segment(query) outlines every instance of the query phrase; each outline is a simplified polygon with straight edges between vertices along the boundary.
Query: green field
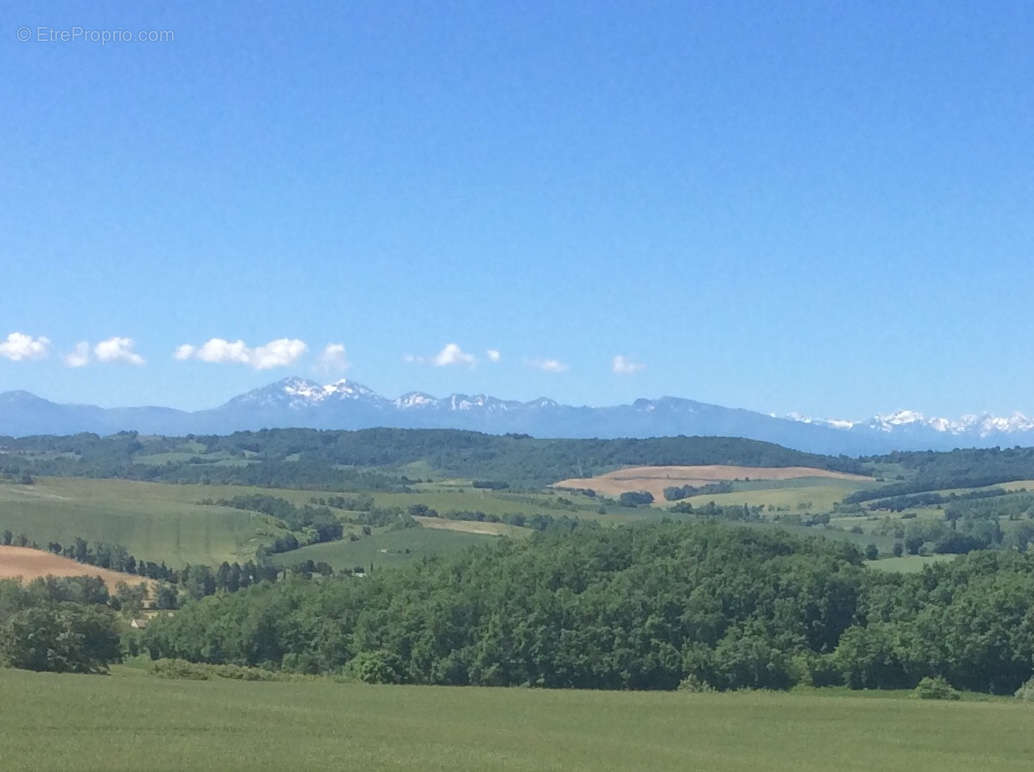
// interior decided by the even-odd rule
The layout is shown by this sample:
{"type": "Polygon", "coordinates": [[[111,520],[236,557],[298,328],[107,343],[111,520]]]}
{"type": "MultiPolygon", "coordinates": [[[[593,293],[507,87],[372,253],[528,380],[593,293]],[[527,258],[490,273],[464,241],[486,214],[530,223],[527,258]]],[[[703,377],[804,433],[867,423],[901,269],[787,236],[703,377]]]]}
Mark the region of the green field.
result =
{"type": "Polygon", "coordinates": [[[33,486],[0,485],[0,529],[7,528],[16,534],[23,533],[41,545],[53,540],[66,544],[77,538],[123,545],[138,558],[180,566],[186,563],[218,565],[221,561],[248,560],[271,528],[269,518],[237,509],[198,505],[200,499],[227,497],[260,489],[224,486],[181,485],[73,478],[38,478],[33,486]]]}
{"type": "Polygon", "coordinates": [[[789,512],[828,512],[848,494],[865,486],[853,481],[808,478],[811,484],[803,484],[804,480],[786,481],[759,481],[741,484],[750,487],[740,490],[736,489],[740,484],[734,484],[734,491],[727,493],[697,495],[687,499],[694,507],[706,505],[710,500],[719,505],[741,505],[764,506],[789,512]]]}
{"type": "Polygon", "coordinates": [[[416,503],[422,503],[442,513],[450,511],[481,511],[491,515],[547,513],[556,516],[562,515],[579,516],[594,513],[600,503],[588,497],[576,494],[547,492],[522,492],[494,491],[450,484],[422,484],[412,493],[372,493],[378,506],[387,507],[399,506],[405,508],[416,503]]]}
{"type": "Polygon", "coordinates": [[[884,558],[873,561],[866,561],[866,565],[877,570],[911,573],[920,572],[924,566],[954,560],[959,556],[950,554],[936,554],[927,556],[917,555],[884,558]]]}
{"type": "Polygon", "coordinates": [[[291,551],[270,556],[275,566],[282,567],[292,566],[310,559],[316,562],[326,562],[336,570],[353,568],[359,566],[366,568],[398,565],[433,554],[445,554],[488,542],[499,537],[445,530],[425,528],[409,528],[400,530],[375,532],[355,542],[346,540],[315,544],[291,551]]]}
{"type": "Polygon", "coordinates": [[[116,667],[110,677],[57,675],[0,669],[0,768],[7,770],[281,770],[285,769],[556,770],[875,770],[1027,770],[1034,752],[1034,738],[1029,731],[1034,709],[1027,704],[999,702],[938,703],[897,697],[833,696],[748,692],[707,695],[679,693],[382,686],[336,683],[326,679],[292,683],[251,683],[232,681],[166,681],[129,667],[116,667]]]}

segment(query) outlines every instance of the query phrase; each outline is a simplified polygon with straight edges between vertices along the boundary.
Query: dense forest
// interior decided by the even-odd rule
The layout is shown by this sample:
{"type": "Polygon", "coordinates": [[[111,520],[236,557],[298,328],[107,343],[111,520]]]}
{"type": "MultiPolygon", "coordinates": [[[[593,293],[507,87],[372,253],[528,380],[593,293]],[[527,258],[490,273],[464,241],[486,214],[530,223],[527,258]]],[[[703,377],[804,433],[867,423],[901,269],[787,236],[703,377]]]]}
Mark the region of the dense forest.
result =
{"type": "Polygon", "coordinates": [[[940,676],[960,688],[1001,693],[1012,692],[1031,676],[1034,638],[1034,556],[1010,552],[978,553],[908,576],[864,569],[861,554],[850,545],[730,526],[665,524],[609,529],[588,526],[512,541],[365,577],[302,579],[263,583],[233,594],[221,593],[187,605],[175,617],[159,620],[146,631],[145,644],[152,656],[310,672],[347,672],[368,681],[625,689],[694,689],[785,688],[801,682],[880,688],[914,687],[924,676],[940,676]]]}
{"type": "Polygon", "coordinates": [[[676,437],[649,439],[583,440],[542,440],[520,435],[496,436],[467,431],[384,429],[353,431],[324,431],[304,429],[278,429],[219,436],[193,436],[186,438],[144,437],[130,432],[102,438],[91,434],[57,437],[0,438],[0,473],[15,477],[24,474],[105,477],[172,482],[203,482],[336,490],[404,490],[409,481],[399,468],[422,461],[439,475],[479,480],[483,486],[538,488],[561,479],[602,473],[623,465],[732,464],[751,466],[807,466],[865,474],[865,467],[855,459],[803,453],[765,442],[723,437],[676,437]],[[189,458],[156,463],[139,463],[138,457],[177,452],[187,441],[201,448],[189,458]]]}
{"type": "Polygon", "coordinates": [[[959,449],[948,452],[902,452],[861,460],[870,464],[893,465],[905,470],[899,481],[873,488],[854,492],[844,498],[845,503],[855,503],[949,488],[964,488],[994,485],[1019,480],[1034,479],[1034,448],[1018,448],[959,449]]]}

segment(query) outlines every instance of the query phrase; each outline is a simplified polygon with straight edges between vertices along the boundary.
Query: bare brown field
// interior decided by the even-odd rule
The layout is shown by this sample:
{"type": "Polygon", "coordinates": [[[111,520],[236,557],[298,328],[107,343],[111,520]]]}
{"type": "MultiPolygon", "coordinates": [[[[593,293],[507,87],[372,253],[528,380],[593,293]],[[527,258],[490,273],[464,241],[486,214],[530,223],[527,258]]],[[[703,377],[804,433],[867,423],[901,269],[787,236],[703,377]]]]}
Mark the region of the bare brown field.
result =
{"type": "Polygon", "coordinates": [[[0,579],[20,578],[29,581],[39,577],[52,576],[58,577],[97,576],[103,580],[111,592],[120,581],[131,585],[149,582],[146,578],[80,563],[73,560],[44,551],[25,547],[7,546],[0,546],[0,579]]]}
{"type": "Polygon", "coordinates": [[[723,481],[742,480],[785,480],[803,478],[819,478],[864,481],[871,481],[868,477],[810,467],[751,467],[727,465],[702,465],[698,466],[645,466],[624,468],[591,478],[572,478],[552,484],[556,488],[589,489],[603,495],[615,496],[632,491],[649,491],[657,501],[663,501],[663,489],[672,486],[690,485],[698,487],[723,481]]]}

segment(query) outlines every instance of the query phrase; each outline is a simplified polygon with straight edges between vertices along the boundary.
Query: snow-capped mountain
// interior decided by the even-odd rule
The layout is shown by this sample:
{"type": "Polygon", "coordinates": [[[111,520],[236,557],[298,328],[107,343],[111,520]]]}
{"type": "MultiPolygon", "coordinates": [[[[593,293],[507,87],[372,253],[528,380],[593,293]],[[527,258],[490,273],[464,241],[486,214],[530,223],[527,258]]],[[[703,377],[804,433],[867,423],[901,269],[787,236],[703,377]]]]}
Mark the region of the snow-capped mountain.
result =
{"type": "Polygon", "coordinates": [[[816,425],[823,425],[854,433],[872,433],[897,437],[928,437],[932,447],[943,447],[946,441],[954,447],[960,444],[977,445],[989,444],[983,440],[995,440],[990,444],[1008,443],[1011,438],[1019,438],[1026,442],[1034,441],[1034,419],[1016,411],[1011,416],[996,416],[990,413],[964,415],[957,419],[933,416],[929,417],[916,410],[900,410],[890,413],[877,415],[867,420],[861,421],[840,419],[814,419],[794,414],[789,417],[801,422],[816,425]]]}
{"type": "Polygon", "coordinates": [[[366,386],[344,379],[325,385],[299,377],[290,377],[231,399],[226,405],[258,408],[285,407],[296,410],[307,409],[320,404],[338,402],[345,400],[379,402],[387,402],[366,386]]]}
{"type": "Polygon", "coordinates": [[[955,447],[1034,444],[1034,420],[1018,412],[1005,418],[988,414],[964,416],[956,420],[926,416],[916,411],[904,410],[863,420],[815,419],[799,415],[782,417],[677,398],[639,399],[630,404],[602,407],[564,405],[545,397],[525,402],[500,399],[486,394],[454,394],[441,398],[422,392],[410,392],[392,400],[365,386],[345,378],[328,384],[292,376],[235,397],[216,408],[194,412],[152,407],[103,409],[95,406],[57,404],[25,392],[0,393],[0,435],[67,434],[84,431],[108,434],[125,430],[174,435],[230,432],[280,427],[305,427],[323,429],[355,429],[375,427],[468,429],[492,433],[524,433],[542,437],[639,437],[685,435],[737,436],[767,441],[810,452],[857,455],[882,453],[893,450],[948,449],[955,447]]]}

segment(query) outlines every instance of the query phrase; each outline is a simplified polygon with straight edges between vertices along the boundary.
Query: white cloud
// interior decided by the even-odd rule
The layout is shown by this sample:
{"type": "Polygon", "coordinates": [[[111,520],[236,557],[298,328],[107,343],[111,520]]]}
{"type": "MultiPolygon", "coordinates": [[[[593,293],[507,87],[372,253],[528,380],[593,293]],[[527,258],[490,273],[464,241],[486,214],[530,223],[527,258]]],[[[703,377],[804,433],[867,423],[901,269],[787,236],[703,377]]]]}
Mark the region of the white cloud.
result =
{"type": "Polygon", "coordinates": [[[533,359],[526,361],[527,366],[547,372],[554,373],[559,373],[567,371],[570,367],[566,364],[556,359],[533,359]]]}
{"type": "Polygon", "coordinates": [[[13,332],[8,335],[6,339],[0,342],[0,356],[15,361],[45,359],[49,354],[51,340],[45,337],[34,337],[18,332],[13,332]]]}
{"type": "MultiPolygon", "coordinates": [[[[251,350],[242,339],[232,342],[219,338],[212,338],[193,351],[193,355],[202,361],[213,363],[229,363],[250,364],[251,350]]],[[[185,344],[176,351],[182,351],[191,344],[185,344]]]]}
{"type": "Polygon", "coordinates": [[[73,351],[63,357],[63,361],[67,367],[76,368],[86,366],[90,361],[90,348],[89,343],[85,341],[81,341],[74,347],[73,351]]]}
{"type": "Polygon", "coordinates": [[[307,346],[302,340],[281,338],[272,341],[262,346],[257,347],[252,351],[251,364],[255,369],[260,370],[270,369],[291,364],[303,355],[307,350],[307,346]]]}
{"type": "MultiPolygon", "coordinates": [[[[403,361],[411,364],[432,365],[436,367],[443,367],[455,365],[466,365],[472,367],[479,361],[476,356],[463,350],[457,343],[448,343],[436,354],[432,356],[424,356],[407,353],[402,356],[403,361]]],[[[486,352],[486,357],[493,362],[498,362],[501,357],[497,350],[491,349],[486,352]]]]}
{"type": "Polygon", "coordinates": [[[443,349],[431,359],[431,363],[436,367],[440,367],[460,364],[473,365],[476,360],[474,356],[463,351],[457,343],[449,343],[443,347],[443,349]]]}
{"type": "Polygon", "coordinates": [[[179,360],[194,358],[209,363],[230,363],[247,365],[257,370],[271,369],[292,364],[308,350],[307,343],[298,339],[280,338],[254,348],[249,347],[243,340],[231,341],[219,338],[211,338],[199,347],[188,344],[182,344],[174,351],[174,357],[179,360]]]}
{"type": "Polygon", "coordinates": [[[615,374],[624,375],[633,374],[645,369],[645,364],[631,360],[623,355],[616,355],[612,361],[612,370],[615,374]]]}
{"type": "Polygon", "coordinates": [[[125,362],[139,366],[145,364],[144,358],[133,351],[134,342],[131,338],[121,337],[114,337],[98,343],[94,348],[94,354],[100,362],[125,362]]]}
{"type": "Polygon", "coordinates": [[[319,366],[322,371],[343,373],[350,367],[350,363],[347,358],[346,348],[343,344],[337,343],[327,344],[320,357],[319,366]]]}

